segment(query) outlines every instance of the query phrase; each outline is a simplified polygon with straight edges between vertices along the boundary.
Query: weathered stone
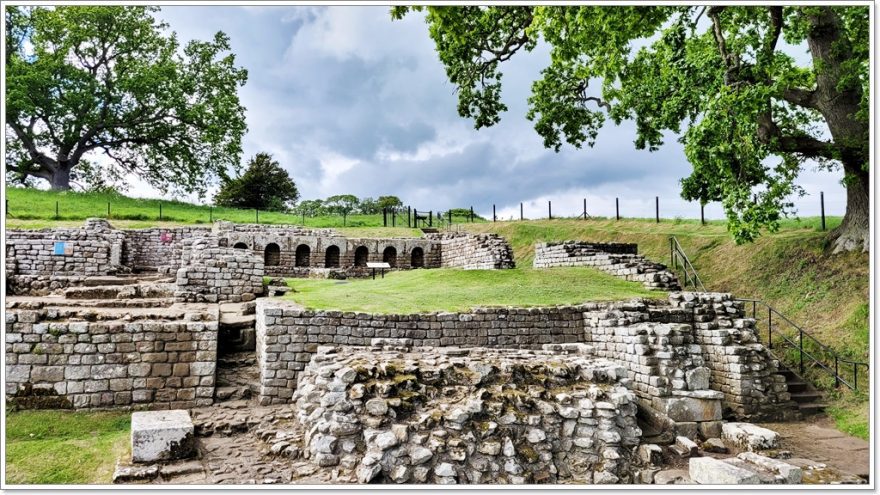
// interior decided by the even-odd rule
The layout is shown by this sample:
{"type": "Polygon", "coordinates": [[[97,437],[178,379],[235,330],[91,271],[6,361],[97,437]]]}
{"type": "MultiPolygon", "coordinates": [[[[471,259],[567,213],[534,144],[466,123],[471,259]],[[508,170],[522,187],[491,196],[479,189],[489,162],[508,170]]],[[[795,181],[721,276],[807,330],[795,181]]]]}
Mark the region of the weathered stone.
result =
{"type": "Polygon", "coordinates": [[[760,484],[760,478],[754,472],[741,468],[732,465],[710,457],[699,457],[690,459],[688,472],[691,479],[698,484],[713,485],[733,485],[760,484]]]}
{"type": "Polygon", "coordinates": [[[133,462],[151,462],[164,460],[182,459],[191,456],[194,446],[194,428],[188,412],[183,410],[136,412],[132,414],[131,429],[131,438],[132,458],[133,462]]]}
{"type": "Polygon", "coordinates": [[[748,451],[754,451],[772,449],[776,448],[778,444],[778,434],[774,431],[749,423],[733,422],[731,423],[726,423],[722,425],[722,439],[726,442],[748,451]]]}

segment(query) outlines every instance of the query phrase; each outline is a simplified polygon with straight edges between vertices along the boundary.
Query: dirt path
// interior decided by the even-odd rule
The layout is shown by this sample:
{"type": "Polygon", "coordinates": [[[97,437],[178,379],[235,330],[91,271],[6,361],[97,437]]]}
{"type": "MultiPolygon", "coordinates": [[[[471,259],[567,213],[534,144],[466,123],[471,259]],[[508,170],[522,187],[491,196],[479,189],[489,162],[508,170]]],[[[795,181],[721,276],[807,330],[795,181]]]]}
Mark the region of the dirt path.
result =
{"type": "Polygon", "coordinates": [[[829,417],[822,415],[817,415],[798,422],[774,423],[765,423],[759,424],[780,434],[780,449],[791,451],[794,456],[808,458],[845,472],[867,479],[870,471],[870,445],[867,441],[847,435],[834,428],[834,423],[829,417]]]}

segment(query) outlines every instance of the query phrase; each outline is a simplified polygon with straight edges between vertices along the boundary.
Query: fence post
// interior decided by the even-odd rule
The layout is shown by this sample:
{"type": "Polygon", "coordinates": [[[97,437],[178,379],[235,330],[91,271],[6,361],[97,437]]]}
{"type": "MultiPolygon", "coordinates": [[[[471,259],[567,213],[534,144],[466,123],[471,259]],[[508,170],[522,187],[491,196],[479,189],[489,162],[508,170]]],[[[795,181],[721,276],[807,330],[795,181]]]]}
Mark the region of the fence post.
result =
{"type": "Polygon", "coordinates": [[[838,366],[838,357],[835,353],[834,359],[835,367],[835,388],[839,388],[840,381],[839,377],[838,366]]]}
{"type": "Polygon", "coordinates": [[[386,227],[387,227],[387,207],[383,207],[383,211],[382,209],[383,215],[383,226],[386,227]]]}
{"type": "Polygon", "coordinates": [[[520,219],[521,221],[524,220],[523,208],[523,204],[521,201],[520,206],[520,219]]]}
{"type": "Polygon", "coordinates": [[[617,197],[615,198],[616,214],[616,220],[620,221],[619,204],[619,198],[617,197]]]}
{"type": "Polygon", "coordinates": [[[583,198],[583,215],[585,221],[587,218],[587,217],[586,198],[583,198]]]}
{"type": "Polygon", "coordinates": [[[824,205],[824,192],[820,192],[820,196],[821,216],[821,227],[822,231],[825,231],[826,229],[825,208],[824,205]]]}
{"type": "Polygon", "coordinates": [[[493,206],[493,222],[496,222],[497,220],[496,211],[496,207],[494,203],[493,206]]]}
{"type": "Polygon", "coordinates": [[[59,218],[59,203],[60,202],[56,201],[55,214],[55,219],[58,220],[59,218]]]}
{"type": "Polygon", "coordinates": [[[213,206],[209,207],[209,222],[212,223],[213,223],[213,206]]]}
{"type": "Polygon", "coordinates": [[[799,330],[799,365],[800,373],[803,375],[804,371],[803,352],[804,354],[803,345],[803,330],[799,330]]]}
{"type": "Polygon", "coordinates": [[[111,216],[111,205],[110,201],[108,201],[107,206],[107,218],[109,219],[111,216]]]}
{"type": "Polygon", "coordinates": [[[396,225],[396,208],[393,208],[392,211],[392,227],[395,227],[396,225]]]}
{"type": "Polygon", "coordinates": [[[163,218],[162,203],[159,203],[159,220],[161,221],[163,218]]]}
{"type": "Polygon", "coordinates": [[[473,223],[474,221],[474,213],[472,205],[470,208],[470,222],[473,223]]]}
{"type": "Polygon", "coordinates": [[[768,349],[772,349],[772,310],[768,305],[768,349]]]}
{"type": "Polygon", "coordinates": [[[303,210],[302,215],[302,225],[305,226],[305,213],[303,210]]]}
{"type": "Polygon", "coordinates": [[[259,224],[259,210],[257,209],[255,209],[255,213],[256,223],[259,224]]]}
{"type": "Polygon", "coordinates": [[[407,210],[407,224],[408,228],[412,228],[412,207],[408,205],[407,210]]]}
{"type": "Polygon", "coordinates": [[[452,224],[452,210],[450,209],[447,213],[449,226],[453,225],[452,224]]]}
{"type": "Polygon", "coordinates": [[[549,199],[548,202],[548,219],[552,220],[552,203],[549,199]]]}
{"type": "Polygon", "coordinates": [[[655,196],[655,209],[656,223],[660,223],[659,208],[659,196],[655,196]]]}
{"type": "Polygon", "coordinates": [[[347,212],[343,210],[343,224],[344,228],[346,226],[347,216],[347,212]]]}
{"type": "Polygon", "coordinates": [[[433,226],[433,212],[431,209],[429,212],[429,222],[428,226],[431,227],[433,226]]]}

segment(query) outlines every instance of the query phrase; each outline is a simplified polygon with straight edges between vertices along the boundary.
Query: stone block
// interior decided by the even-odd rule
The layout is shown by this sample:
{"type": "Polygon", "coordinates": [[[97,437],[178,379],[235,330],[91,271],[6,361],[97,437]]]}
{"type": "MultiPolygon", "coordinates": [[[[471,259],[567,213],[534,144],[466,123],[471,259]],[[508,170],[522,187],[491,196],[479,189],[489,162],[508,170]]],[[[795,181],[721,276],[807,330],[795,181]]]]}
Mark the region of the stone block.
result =
{"type": "Polygon", "coordinates": [[[772,449],[778,447],[778,434],[771,430],[748,423],[734,422],[722,424],[722,439],[730,444],[734,445],[741,449],[754,452],[759,450],[772,449]]]}
{"type": "Polygon", "coordinates": [[[689,422],[715,421],[722,419],[722,409],[720,400],[712,399],[702,399],[690,397],[655,397],[652,401],[653,408],[664,414],[674,421],[689,422]]]}
{"type": "Polygon", "coordinates": [[[689,459],[689,468],[688,473],[690,478],[695,482],[702,485],[731,485],[760,484],[760,479],[758,475],[753,472],[710,457],[697,457],[689,459]]]}
{"type": "Polygon", "coordinates": [[[167,411],[158,411],[136,412],[132,413],[131,435],[132,461],[143,463],[187,458],[192,455],[195,444],[193,423],[188,412],[184,410],[169,410],[167,411]]]}

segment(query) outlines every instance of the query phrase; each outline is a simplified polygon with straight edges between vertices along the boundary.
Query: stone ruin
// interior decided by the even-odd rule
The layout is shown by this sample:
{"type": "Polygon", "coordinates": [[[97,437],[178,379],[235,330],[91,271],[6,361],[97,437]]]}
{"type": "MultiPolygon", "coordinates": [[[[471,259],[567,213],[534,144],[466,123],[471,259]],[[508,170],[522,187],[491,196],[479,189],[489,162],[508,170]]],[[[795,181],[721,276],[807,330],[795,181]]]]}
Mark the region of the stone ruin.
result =
{"type": "Polygon", "coordinates": [[[564,241],[536,244],[533,266],[537,268],[584,266],[592,267],[627,280],[641,282],[647,288],[653,290],[681,290],[681,286],[676,275],[669,270],[665,265],[651,261],[637,254],[637,244],[615,243],[599,243],[579,241],[564,241]]]}
{"type": "MultiPolygon", "coordinates": [[[[799,416],[774,357],[756,340],[755,322],[729,294],[672,292],[666,301],[648,299],[536,308],[488,307],[459,313],[381,314],[307,310],[289,301],[263,297],[262,276],[356,276],[361,273],[361,246],[374,261],[394,247],[396,269],[449,266],[474,269],[513,268],[511,248],[498,236],[448,233],[417,239],[348,239],[323,230],[218,224],[210,228],[114,230],[104,221],[89,221],[84,228],[7,232],[7,288],[17,296],[7,298],[5,393],[9,407],[176,411],[167,416],[144,417],[133,423],[133,438],[149,439],[132,446],[133,460],[121,460],[115,475],[116,482],[189,483],[662,483],[663,465],[691,459],[689,479],[700,482],[796,483],[795,467],[764,455],[778,447],[771,437],[742,421],[791,419],[799,416]],[[326,267],[327,258],[302,257],[304,244],[311,254],[339,250],[339,267],[326,267]],[[720,468],[699,455],[725,451],[720,468]]],[[[627,267],[601,268],[622,277],[673,288],[657,266],[637,265],[634,247],[623,247],[627,267]]]]}

